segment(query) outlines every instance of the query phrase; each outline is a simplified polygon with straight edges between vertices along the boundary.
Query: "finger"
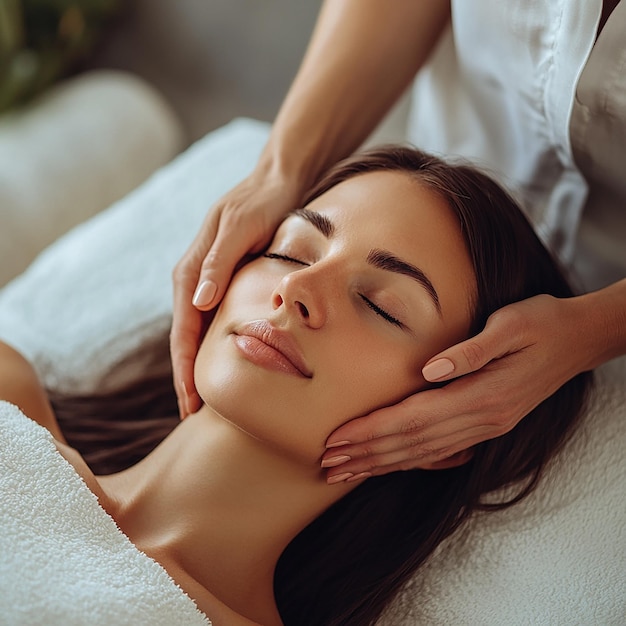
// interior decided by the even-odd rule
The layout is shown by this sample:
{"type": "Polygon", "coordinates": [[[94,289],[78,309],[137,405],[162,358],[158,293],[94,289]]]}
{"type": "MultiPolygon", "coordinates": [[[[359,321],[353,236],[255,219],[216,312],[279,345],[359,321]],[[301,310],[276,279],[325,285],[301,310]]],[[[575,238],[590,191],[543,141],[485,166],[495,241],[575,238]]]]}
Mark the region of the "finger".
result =
{"type": "Polygon", "coordinates": [[[214,240],[218,228],[220,209],[216,208],[209,212],[190,247],[173,270],[173,319],[170,337],[170,349],[172,361],[173,377],[181,419],[200,408],[201,400],[196,390],[193,371],[200,339],[204,324],[202,312],[193,305],[193,297],[198,285],[201,265],[205,255],[205,251],[209,249],[214,240]]]}
{"type": "Polygon", "coordinates": [[[406,462],[404,469],[423,467],[422,460],[446,458],[469,446],[496,436],[488,427],[478,424],[460,429],[438,429],[431,432],[417,433],[410,439],[403,435],[394,435],[378,439],[372,446],[348,446],[327,451],[322,458],[320,466],[324,469],[336,469],[336,471],[371,471],[373,467],[394,463],[406,462]]]}
{"type": "Polygon", "coordinates": [[[478,415],[460,415],[415,431],[381,437],[359,444],[346,445],[328,449],[322,457],[321,465],[324,469],[339,466],[350,460],[355,460],[382,455],[395,451],[406,450],[411,457],[416,458],[456,445],[470,438],[481,436],[485,438],[493,437],[502,434],[500,427],[496,429],[493,425],[483,422],[478,415]]]}
{"type": "Polygon", "coordinates": [[[522,348],[518,337],[503,326],[495,315],[491,317],[483,331],[474,337],[459,343],[443,351],[430,359],[422,369],[422,374],[428,382],[438,382],[452,379],[479,370],[491,361],[522,348]]]}
{"type": "Polygon", "coordinates": [[[176,265],[172,273],[173,287],[173,318],[170,336],[170,348],[173,372],[173,380],[177,397],[181,419],[191,412],[197,403],[193,372],[193,367],[202,326],[202,313],[193,306],[192,299],[197,285],[201,265],[204,254],[213,240],[217,228],[218,216],[213,212],[209,212],[200,230],[186,253],[176,265]]]}
{"type": "Polygon", "coordinates": [[[198,409],[199,399],[195,386],[194,377],[194,365],[203,326],[202,313],[192,306],[187,292],[180,289],[174,291],[174,314],[170,339],[170,349],[172,361],[173,379],[179,406],[181,419],[198,409]]]}
{"type": "Polygon", "coordinates": [[[484,408],[474,402],[470,378],[459,380],[444,388],[420,391],[392,406],[379,409],[365,416],[353,419],[335,430],[327,439],[326,448],[331,449],[353,444],[371,444],[379,438],[397,434],[411,435],[431,426],[442,422],[454,416],[473,414],[484,408]]]}
{"type": "Polygon", "coordinates": [[[217,226],[215,237],[210,246],[206,255],[202,261],[197,285],[193,298],[193,305],[201,310],[208,310],[215,307],[222,299],[237,265],[246,254],[262,249],[269,239],[271,233],[263,234],[254,225],[250,217],[244,227],[238,214],[231,212],[223,212],[217,226]]]}
{"type": "Polygon", "coordinates": [[[437,403],[437,399],[443,400],[440,395],[440,390],[430,390],[410,397],[390,407],[386,407],[372,412],[366,416],[354,419],[335,430],[327,439],[326,447],[331,449],[351,444],[371,442],[385,436],[418,431],[436,420],[440,413],[437,403]]]}
{"type": "Polygon", "coordinates": [[[460,454],[475,445],[480,438],[472,437],[462,440],[454,445],[450,444],[440,449],[434,449],[415,457],[411,450],[406,449],[347,462],[339,466],[328,469],[327,474],[327,483],[332,484],[344,481],[352,481],[356,477],[362,478],[372,476],[383,475],[395,471],[403,471],[417,469],[442,469],[455,466],[461,462],[467,462],[471,456],[470,452],[464,455],[460,454]]]}

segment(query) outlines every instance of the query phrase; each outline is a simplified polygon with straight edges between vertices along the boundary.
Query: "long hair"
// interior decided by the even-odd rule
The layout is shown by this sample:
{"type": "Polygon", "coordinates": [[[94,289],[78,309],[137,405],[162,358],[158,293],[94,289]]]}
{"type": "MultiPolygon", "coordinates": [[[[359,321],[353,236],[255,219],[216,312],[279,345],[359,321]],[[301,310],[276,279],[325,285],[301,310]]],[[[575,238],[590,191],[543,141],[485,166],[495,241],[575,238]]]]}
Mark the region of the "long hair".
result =
{"type": "MultiPolygon", "coordinates": [[[[461,467],[438,471],[413,470],[369,478],[314,521],[291,542],[279,561],[275,578],[275,595],[285,624],[304,626],[371,625],[379,618],[388,603],[445,538],[451,535],[475,510],[506,508],[526,497],[536,485],[544,467],[567,438],[582,411],[592,374],[584,373],[572,379],[520,421],[510,432],[476,446],[472,460],[461,467]],[[513,493],[504,502],[486,502],[484,495],[506,486],[514,486],[513,493]]],[[[477,282],[477,294],[472,317],[471,336],[482,330],[489,315],[505,305],[543,293],[565,298],[574,295],[557,262],[548,253],[514,200],[494,180],[467,164],[451,164],[409,147],[379,148],[348,159],[329,170],[305,198],[304,205],[341,182],[367,172],[388,171],[404,172],[443,198],[457,218],[469,252],[477,282]]]]}
{"type": "MultiPolygon", "coordinates": [[[[533,490],[545,466],[571,432],[581,412],[592,376],[585,372],[568,382],[531,412],[511,432],[476,446],[472,460],[461,467],[437,471],[413,470],[369,478],[315,520],[290,543],[277,564],[274,588],[279,611],[286,626],[366,626],[375,623],[391,600],[442,541],[453,533],[475,510],[498,509],[513,505],[533,490]],[[506,486],[513,486],[512,496],[501,502],[485,501],[484,495],[506,486]]],[[[401,171],[440,195],[456,215],[470,255],[478,284],[472,319],[471,336],[481,331],[490,314],[507,304],[542,293],[565,298],[574,295],[560,268],[541,243],[513,199],[488,177],[469,165],[448,163],[410,148],[387,146],[345,160],[328,171],[305,198],[304,205],[344,180],[372,171],[401,171]]],[[[137,383],[118,394],[87,398],[52,398],[60,425],[70,444],[76,446],[96,473],[118,472],[148,453],[177,423],[175,394],[170,380],[161,378],[137,383]]],[[[166,341],[157,350],[166,358],[166,341]]]]}

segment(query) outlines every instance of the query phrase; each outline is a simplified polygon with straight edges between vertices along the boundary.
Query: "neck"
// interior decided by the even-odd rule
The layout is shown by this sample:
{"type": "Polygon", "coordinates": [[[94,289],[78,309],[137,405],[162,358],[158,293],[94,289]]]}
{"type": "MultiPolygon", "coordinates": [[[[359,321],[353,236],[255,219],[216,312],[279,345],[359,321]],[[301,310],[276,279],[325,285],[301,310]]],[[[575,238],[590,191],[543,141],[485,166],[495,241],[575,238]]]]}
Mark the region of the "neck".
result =
{"type": "Polygon", "coordinates": [[[140,549],[170,550],[178,555],[181,568],[217,598],[239,613],[258,620],[275,608],[273,592],[274,569],[280,555],[293,537],[328,507],[351,489],[345,486],[328,486],[317,462],[308,464],[289,458],[225,420],[206,406],[201,411],[189,417],[152,453],[141,462],[112,480],[119,508],[114,516],[122,529],[140,549]]]}

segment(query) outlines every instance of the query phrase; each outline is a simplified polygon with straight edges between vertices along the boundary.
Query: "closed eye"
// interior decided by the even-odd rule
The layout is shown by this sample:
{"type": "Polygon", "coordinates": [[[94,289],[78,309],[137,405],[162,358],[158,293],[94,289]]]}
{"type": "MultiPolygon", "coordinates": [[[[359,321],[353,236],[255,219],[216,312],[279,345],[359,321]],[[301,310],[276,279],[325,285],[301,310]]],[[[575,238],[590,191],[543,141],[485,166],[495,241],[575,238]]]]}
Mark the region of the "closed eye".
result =
{"type": "MultiPolygon", "coordinates": [[[[386,311],[361,294],[359,295],[368,307],[379,316],[388,322],[398,327],[403,328],[404,326],[401,322],[386,311]]],[[[276,253],[268,253],[263,254],[265,258],[283,261],[289,263],[305,266],[309,266],[310,264],[306,262],[287,255],[276,253]]]]}
{"type": "Polygon", "coordinates": [[[400,321],[375,304],[365,296],[361,294],[359,294],[362,299],[370,309],[371,309],[378,315],[390,323],[401,328],[405,327],[400,321]]]}
{"type": "Polygon", "coordinates": [[[274,253],[265,253],[263,256],[266,258],[279,260],[304,266],[309,266],[309,263],[303,261],[286,255],[274,253]]]}

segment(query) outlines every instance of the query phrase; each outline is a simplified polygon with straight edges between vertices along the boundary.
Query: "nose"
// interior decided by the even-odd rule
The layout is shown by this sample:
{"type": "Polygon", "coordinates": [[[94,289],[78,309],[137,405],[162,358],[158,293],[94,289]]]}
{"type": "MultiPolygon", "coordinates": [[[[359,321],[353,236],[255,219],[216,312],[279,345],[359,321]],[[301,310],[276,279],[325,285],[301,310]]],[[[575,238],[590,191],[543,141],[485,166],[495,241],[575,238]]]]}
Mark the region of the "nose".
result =
{"type": "Polygon", "coordinates": [[[319,276],[315,277],[313,268],[307,268],[297,271],[291,272],[283,277],[272,295],[272,303],[275,310],[284,307],[288,314],[297,316],[302,323],[311,328],[320,328],[324,325],[327,315],[327,304],[323,289],[323,280],[321,281],[319,276]]]}

